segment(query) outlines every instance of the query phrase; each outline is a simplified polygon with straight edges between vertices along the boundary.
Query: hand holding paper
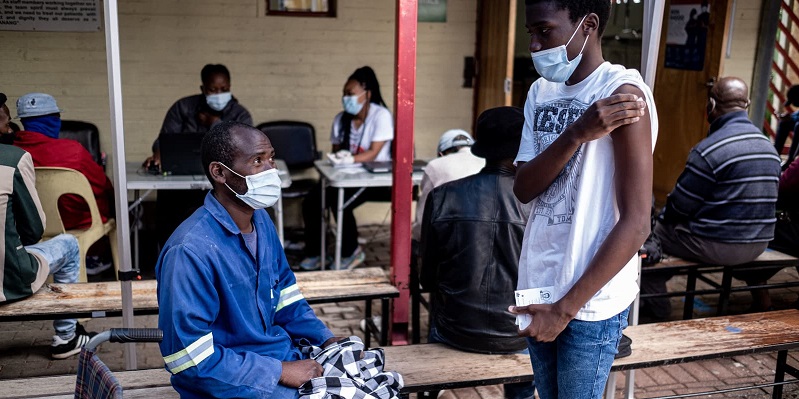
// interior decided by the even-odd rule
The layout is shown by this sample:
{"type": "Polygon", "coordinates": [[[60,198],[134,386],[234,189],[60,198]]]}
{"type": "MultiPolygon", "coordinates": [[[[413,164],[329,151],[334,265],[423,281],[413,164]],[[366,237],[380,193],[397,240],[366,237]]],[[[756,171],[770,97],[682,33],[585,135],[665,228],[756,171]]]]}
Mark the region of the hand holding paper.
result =
{"type": "MultiPolygon", "coordinates": [[[[532,304],[550,304],[552,303],[554,287],[549,285],[548,287],[534,288],[523,290],[519,290],[515,291],[515,298],[516,306],[526,306],[532,304]]],[[[532,321],[532,315],[528,314],[517,314],[516,319],[516,323],[521,331],[529,326],[532,321]]]]}

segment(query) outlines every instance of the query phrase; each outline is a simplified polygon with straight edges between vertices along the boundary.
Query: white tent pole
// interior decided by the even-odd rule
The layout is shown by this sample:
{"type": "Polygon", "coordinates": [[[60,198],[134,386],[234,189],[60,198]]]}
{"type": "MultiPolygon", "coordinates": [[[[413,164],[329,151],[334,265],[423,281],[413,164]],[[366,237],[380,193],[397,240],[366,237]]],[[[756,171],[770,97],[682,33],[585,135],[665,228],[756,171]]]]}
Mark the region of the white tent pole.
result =
{"type": "Polygon", "coordinates": [[[663,18],[664,15],[665,1],[661,0],[644,0],[643,36],[642,47],[641,72],[647,85],[654,89],[655,80],[661,39],[663,18]]]}
{"type": "MultiPolygon", "coordinates": [[[[641,70],[645,83],[654,90],[661,38],[662,30],[665,1],[661,0],[644,0],[643,32],[641,66],[641,70]]],[[[625,398],[630,399],[634,398],[635,384],[635,370],[625,371],[626,381],[624,390],[625,398]]],[[[638,325],[639,297],[637,297],[631,308],[631,313],[628,317],[630,325],[638,325]]],[[[640,284],[640,257],[638,260],[639,278],[640,284]]]]}
{"type": "MultiPolygon", "coordinates": [[[[130,245],[127,189],[125,161],[121,76],[120,61],[117,0],[106,0],[104,9],[105,21],[105,30],[111,124],[113,180],[115,184],[115,193],[116,229],[120,262],[119,269],[120,273],[131,271],[131,256],[130,245]]],[[[123,327],[128,328],[134,327],[131,282],[121,279],[123,327]]],[[[133,370],[137,368],[135,343],[124,344],[124,354],[126,369],[133,370]]]]}

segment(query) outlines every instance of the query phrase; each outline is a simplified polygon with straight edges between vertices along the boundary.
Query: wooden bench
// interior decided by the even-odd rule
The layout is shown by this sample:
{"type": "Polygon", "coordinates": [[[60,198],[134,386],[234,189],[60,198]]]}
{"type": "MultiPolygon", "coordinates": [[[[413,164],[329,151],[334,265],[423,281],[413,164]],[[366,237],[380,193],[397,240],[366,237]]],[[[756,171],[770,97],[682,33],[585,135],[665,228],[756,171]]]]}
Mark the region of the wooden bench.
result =
{"type": "Polygon", "coordinates": [[[667,272],[686,276],[686,286],[684,291],[670,291],[665,293],[651,294],[641,294],[641,298],[684,296],[685,300],[683,312],[683,319],[689,319],[693,318],[694,300],[697,295],[712,294],[719,293],[717,315],[726,315],[731,292],[746,291],[761,288],[776,288],[795,287],[799,286],[799,280],[791,282],[775,283],[753,286],[748,285],[732,287],[733,272],[762,269],[794,267],[799,265],[799,259],[777,251],[768,249],[753,261],[745,264],[730,266],[713,265],[690,261],[675,257],[664,258],[660,263],[650,266],[642,267],[641,272],[641,278],[645,279],[648,274],[660,272],[667,272]],[[701,280],[711,287],[707,289],[697,289],[697,280],[701,280]],[[713,273],[721,273],[721,282],[714,281],[709,275],[713,273]]]}
{"type": "MultiPolygon", "coordinates": [[[[773,312],[638,325],[627,328],[624,333],[632,338],[632,356],[615,360],[612,371],[621,371],[750,354],[778,352],[774,383],[783,383],[786,373],[799,379],[799,370],[787,364],[787,351],[799,348],[799,310],[773,312]]],[[[533,380],[532,370],[528,355],[487,355],[460,351],[442,344],[418,344],[414,345],[385,347],[386,361],[385,369],[400,372],[405,383],[402,393],[406,398],[411,393],[436,390],[499,384],[533,380]]],[[[37,397],[67,397],[74,388],[75,376],[55,376],[0,381],[0,391],[6,397],[14,398],[31,397],[34,386],[37,397]]],[[[154,397],[177,398],[177,394],[169,387],[169,374],[163,369],[115,372],[125,390],[125,398],[137,398],[154,397]]],[[[772,397],[781,398],[782,385],[775,385],[772,397]]]]}
{"type": "MultiPolygon", "coordinates": [[[[49,320],[57,318],[74,318],[119,316],[122,312],[121,291],[121,284],[115,281],[109,282],[63,284],[46,284],[32,296],[23,300],[0,305],[0,321],[35,320],[49,320]]],[[[375,333],[382,345],[388,340],[388,317],[383,317],[379,335],[372,319],[372,300],[381,299],[382,311],[384,315],[389,313],[390,299],[400,296],[398,289],[392,285],[386,272],[378,266],[351,270],[305,272],[296,274],[297,282],[303,295],[310,304],[365,300],[365,316],[370,332],[375,333]]],[[[158,314],[157,291],[157,282],[153,280],[132,281],[132,293],[134,314],[158,314]]],[[[371,334],[366,334],[365,345],[369,346],[371,334]]]]}

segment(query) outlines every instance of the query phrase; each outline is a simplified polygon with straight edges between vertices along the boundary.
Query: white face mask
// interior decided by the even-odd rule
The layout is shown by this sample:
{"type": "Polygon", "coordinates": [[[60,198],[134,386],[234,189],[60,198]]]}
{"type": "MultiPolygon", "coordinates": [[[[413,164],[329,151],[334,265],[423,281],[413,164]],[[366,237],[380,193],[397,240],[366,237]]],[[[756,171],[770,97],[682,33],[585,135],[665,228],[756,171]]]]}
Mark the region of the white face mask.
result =
{"type": "Polygon", "coordinates": [[[281,183],[276,167],[253,175],[243,176],[233,170],[221,162],[219,163],[235,175],[245,179],[248,188],[246,193],[242,194],[237,193],[225,183],[229,190],[245,203],[254,209],[262,209],[274,206],[281,195],[281,183]]]}
{"type": "Polygon", "coordinates": [[[364,103],[360,103],[359,98],[366,92],[361,92],[363,93],[357,95],[343,96],[342,99],[342,105],[345,112],[352,115],[356,115],[360,112],[364,105],[364,103]]]}
{"type": "Polygon", "coordinates": [[[230,101],[232,98],[231,92],[224,92],[216,94],[206,95],[206,101],[210,108],[216,111],[222,111],[230,101]]]}
{"type": "Polygon", "coordinates": [[[551,82],[559,83],[566,82],[580,63],[584,49],[587,43],[588,35],[580,52],[573,60],[569,61],[567,53],[567,47],[580,28],[587,15],[582,19],[574,33],[566,44],[556,47],[531,53],[532,58],[536,71],[545,79],[551,82]]]}

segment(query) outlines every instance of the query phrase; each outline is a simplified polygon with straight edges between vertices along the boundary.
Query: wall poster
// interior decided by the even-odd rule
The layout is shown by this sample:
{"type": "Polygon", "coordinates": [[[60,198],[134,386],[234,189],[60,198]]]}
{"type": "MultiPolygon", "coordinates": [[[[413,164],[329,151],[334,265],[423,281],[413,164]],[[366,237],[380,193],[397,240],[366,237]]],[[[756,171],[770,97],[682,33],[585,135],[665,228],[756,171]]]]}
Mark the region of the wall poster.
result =
{"type": "Polygon", "coordinates": [[[98,0],[0,0],[0,30],[31,31],[66,31],[79,32],[100,31],[98,0]]]}
{"type": "Polygon", "coordinates": [[[670,5],[665,55],[665,68],[702,71],[704,69],[704,65],[710,19],[710,8],[707,0],[672,0],[670,5]]]}

